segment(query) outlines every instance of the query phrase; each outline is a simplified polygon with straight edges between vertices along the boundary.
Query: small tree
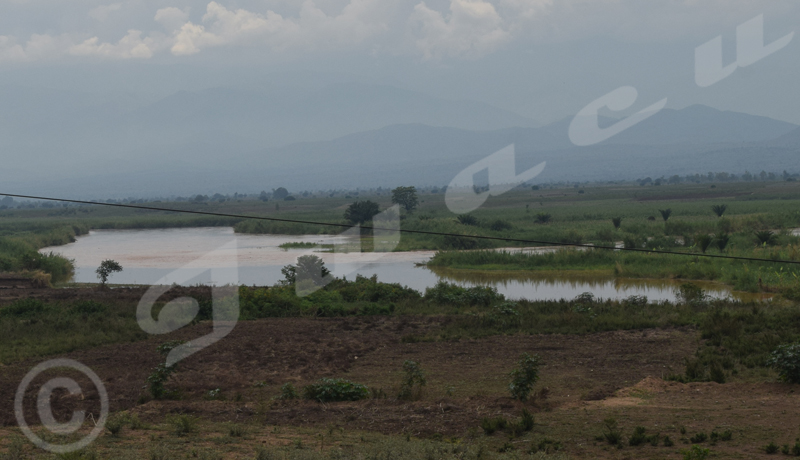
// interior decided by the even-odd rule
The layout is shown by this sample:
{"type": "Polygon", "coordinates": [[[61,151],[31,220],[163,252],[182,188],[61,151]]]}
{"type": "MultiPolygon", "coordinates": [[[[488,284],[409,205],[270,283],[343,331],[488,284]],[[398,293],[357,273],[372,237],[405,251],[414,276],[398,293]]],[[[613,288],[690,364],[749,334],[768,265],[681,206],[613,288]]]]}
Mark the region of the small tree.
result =
{"type": "Polygon", "coordinates": [[[105,288],[108,278],[111,273],[117,272],[121,272],[123,268],[119,263],[113,260],[108,259],[101,262],[100,266],[96,269],[96,273],[101,282],[101,286],[105,288]]]}
{"type": "Polygon", "coordinates": [[[418,205],[418,200],[416,188],[412,186],[408,187],[398,187],[392,190],[392,203],[400,205],[408,212],[412,212],[418,205]]]}
{"type": "Polygon", "coordinates": [[[722,217],[725,212],[727,209],[727,205],[721,204],[723,205],[712,205],[712,210],[718,217],[722,217]]]}
{"type": "Polygon", "coordinates": [[[730,236],[726,233],[721,233],[717,236],[715,241],[717,246],[721,252],[724,251],[728,244],[730,240],[730,236]]]}
{"type": "Polygon", "coordinates": [[[521,357],[518,363],[519,367],[510,373],[511,381],[509,385],[509,390],[513,398],[524,402],[528,399],[533,387],[538,380],[539,376],[540,357],[537,355],[531,356],[525,352],[521,357]]]}
{"type": "Polygon", "coordinates": [[[289,193],[287,189],[283,187],[278,187],[280,188],[274,189],[272,194],[274,199],[278,200],[282,200],[288,196],[289,196],[289,193]]]}
{"type": "Polygon", "coordinates": [[[613,226],[614,224],[615,229],[619,230],[619,229],[621,225],[622,218],[620,217],[613,217],[612,220],[613,226]]]}
{"type": "Polygon", "coordinates": [[[421,396],[422,388],[427,384],[425,373],[417,362],[408,360],[403,363],[404,376],[402,380],[398,397],[400,399],[406,400],[417,399],[421,396]]]}
{"type": "Polygon", "coordinates": [[[346,210],[343,217],[352,224],[363,224],[368,221],[372,220],[372,218],[380,212],[380,208],[378,204],[369,200],[357,201],[351,204],[346,210]]]}
{"type": "Polygon", "coordinates": [[[311,280],[317,286],[321,286],[325,284],[325,279],[331,272],[325,267],[324,262],[321,258],[315,255],[305,255],[298,257],[296,265],[288,265],[283,267],[281,271],[285,278],[284,283],[290,285],[303,280],[311,280]]]}
{"type": "Polygon", "coordinates": [[[659,210],[660,214],[661,214],[664,221],[665,222],[667,222],[672,213],[672,210],[669,208],[664,210],[659,210]]]}
{"type": "Polygon", "coordinates": [[[773,245],[776,241],[776,237],[773,231],[764,230],[762,231],[758,231],[754,233],[760,245],[765,246],[769,245],[773,245]]]}
{"type": "Polygon", "coordinates": [[[713,241],[713,239],[710,235],[706,234],[701,234],[695,237],[696,244],[701,250],[704,254],[713,241]]]}

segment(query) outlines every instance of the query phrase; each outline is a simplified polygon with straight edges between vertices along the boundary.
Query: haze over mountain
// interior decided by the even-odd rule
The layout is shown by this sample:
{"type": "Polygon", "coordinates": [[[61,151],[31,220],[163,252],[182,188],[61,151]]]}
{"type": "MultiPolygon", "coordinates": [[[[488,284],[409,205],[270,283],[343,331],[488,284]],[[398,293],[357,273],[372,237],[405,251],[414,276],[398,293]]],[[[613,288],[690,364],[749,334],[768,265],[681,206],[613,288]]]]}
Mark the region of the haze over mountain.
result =
{"type": "MultiPolygon", "coordinates": [[[[744,172],[795,170],[800,149],[800,128],[792,123],[695,105],[679,110],[667,109],[596,146],[574,147],[567,135],[571,117],[542,127],[513,126],[531,121],[484,104],[436,99],[383,86],[335,85],[306,95],[301,104],[291,95],[268,94],[236,89],[218,89],[199,92],[182,92],[144,106],[131,107],[132,101],[119,96],[117,104],[103,103],[107,117],[95,117],[91,123],[79,115],[66,117],[67,108],[54,118],[38,120],[32,107],[31,118],[42,122],[33,125],[44,133],[19,144],[28,149],[53,148],[48,142],[62,141],[61,152],[71,152],[70,161],[92,161],[79,175],[54,174],[45,181],[33,184],[25,182],[24,171],[7,164],[5,182],[17,190],[88,196],[95,190],[114,190],[115,196],[126,196],[144,188],[150,195],[189,194],[204,192],[251,192],[283,186],[294,190],[412,185],[447,185],[462,169],[512,143],[516,146],[518,172],[547,160],[547,168],[534,182],[616,180],[713,171],[744,172]],[[359,130],[327,140],[263,148],[264,138],[309,137],[303,130],[331,133],[359,130]],[[127,161],[92,155],[113,144],[124,145],[127,161]],[[351,93],[365,88],[369,97],[355,98],[351,93]],[[425,124],[437,120],[441,126],[425,124]]],[[[27,125],[25,120],[20,120],[9,137],[19,140],[27,125]]],[[[69,94],[59,94],[64,108],[74,101],[69,94]]],[[[619,121],[601,116],[600,125],[607,126],[619,121]]]]}

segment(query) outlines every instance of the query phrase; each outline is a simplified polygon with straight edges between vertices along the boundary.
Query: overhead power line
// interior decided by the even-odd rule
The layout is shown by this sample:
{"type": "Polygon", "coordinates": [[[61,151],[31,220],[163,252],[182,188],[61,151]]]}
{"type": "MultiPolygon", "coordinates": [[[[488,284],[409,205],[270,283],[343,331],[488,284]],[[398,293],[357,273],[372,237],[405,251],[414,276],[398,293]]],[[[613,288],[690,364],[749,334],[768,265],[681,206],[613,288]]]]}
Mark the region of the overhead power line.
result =
{"type": "MultiPolygon", "coordinates": [[[[419,230],[399,229],[400,233],[463,238],[551,246],[572,247],[646,253],[651,254],[684,256],[745,261],[800,265],[800,261],[780,259],[768,259],[752,257],[726,255],[722,254],[690,253],[657,249],[632,248],[587,244],[571,243],[524,239],[439,232],[419,230]]],[[[233,214],[207,211],[189,210],[130,204],[99,202],[59,198],[0,193],[0,196],[58,202],[123,208],[191,214],[241,219],[316,225],[343,228],[351,228],[354,226],[347,224],[291,219],[273,217],[233,214]]],[[[362,226],[361,228],[369,230],[389,231],[393,232],[399,230],[390,228],[370,226],[362,226]]]]}

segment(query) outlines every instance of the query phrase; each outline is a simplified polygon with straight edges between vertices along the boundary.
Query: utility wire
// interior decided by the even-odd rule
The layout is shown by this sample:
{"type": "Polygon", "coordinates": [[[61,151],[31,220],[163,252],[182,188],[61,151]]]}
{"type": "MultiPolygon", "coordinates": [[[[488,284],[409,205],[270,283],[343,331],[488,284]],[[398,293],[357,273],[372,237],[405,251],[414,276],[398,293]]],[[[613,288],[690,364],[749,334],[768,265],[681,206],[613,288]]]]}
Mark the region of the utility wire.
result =
{"type": "MultiPolygon", "coordinates": [[[[510,238],[427,231],[421,230],[398,229],[370,226],[362,226],[363,229],[417,234],[497,241],[555,246],[637,252],[652,254],[685,256],[732,260],[800,265],[800,261],[780,259],[769,259],[718,254],[695,253],[639,248],[631,248],[596,245],[510,238]]],[[[253,216],[205,211],[187,210],[127,204],[98,202],[58,198],[0,193],[0,196],[78,204],[170,212],[232,218],[315,225],[327,226],[343,228],[351,228],[354,226],[347,224],[300,220],[260,216],[253,216]]]]}

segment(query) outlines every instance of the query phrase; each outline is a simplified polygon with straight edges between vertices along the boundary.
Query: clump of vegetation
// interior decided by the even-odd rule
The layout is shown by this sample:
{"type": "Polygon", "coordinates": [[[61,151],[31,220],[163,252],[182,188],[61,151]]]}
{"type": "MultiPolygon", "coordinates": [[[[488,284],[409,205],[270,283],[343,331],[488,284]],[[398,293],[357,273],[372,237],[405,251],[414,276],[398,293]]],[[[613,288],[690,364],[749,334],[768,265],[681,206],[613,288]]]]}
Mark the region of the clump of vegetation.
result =
{"type": "Polygon", "coordinates": [[[284,283],[288,285],[293,285],[308,280],[315,286],[323,286],[329,279],[330,272],[325,265],[323,260],[319,257],[315,255],[305,255],[297,258],[297,265],[287,265],[282,268],[281,272],[284,276],[284,283]]]}
{"type": "Polygon", "coordinates": [[[780,345],[776,350],[772,352],[771,356],[767,363],[770,366],[774,367],[778,372],[781,379],[787,382],[794,383],[800,383],[800,343],[780,345]]]}
{"type": "Polygon", "coordinates": [[[722,204],[720,205],[712,205],[712,210],[717,216],[721,218],[724,214],[727,209],[727,205],[722,204]]]}
{"type": "Polygon", "coordinates": [[[508,421],[503,417],[498,417],[490,418],[486,417],[481,420],[481,427],[486,435],[491,435],[497,431],[501,431],[505,429],[508,425],[508,421]]]}
{"type": "Polygon", "coordinates": [[[176,370],[176,365],[169,366],[164,363],[160,363],[147,378],[148,389],[153,399],[173,399],[177,394],[176,390],[169,390],[164,386],[170,377],[176,370]]]}
{"type": "Polygon", "coordinates": [[[620,230],[619,229],[621,225],[622,219],[621,217],[614,217],[610,220],[612,220],[612,224],[613,224],[616,230],[620,230]]]}
{"type": "Polygon", "coordinates": [[[539,376],[539,367],[541,363],[541,358],[537,355],[532,356],[524,352],[518,363],[518,367],[510,373],[511,381],[508,388],[513,398],[524,402],[528,399],[534,386],[538,380],[539,376]]]}
{"type": "Polygon", "coordinates": [[[512,437],[516,437],[525,432],[532,431],[535,425],[534,416],[525,408],[523,408],[520,419],[516,421],[512,422],[501,416],[493,417],[485,417],[481,419],[481,427],[486,435],[489,436],[499,431],[509,431],[512,437]]]}
{"type": "Polygon", "coordinates": [[[351,204],[346,210],[343,217],[351,224],[358,224],[362,225],[367,222],[372,220],[374,216],[380,212],[380,206],[375,202],[369,200],[357,201],[351,204]]]}
{"type": "Polygon", "coordinates": [[[504,296],[498,293],[496,289],[492,287],[476,286],[467,288],[445,282],[440,282],[431,288],[426,288],[425,293],[425,298],[434,302],[446,304],[451,304],[459,306],[480,306],[487,307],[496,302],[505,300],[504,296]]]}
{"type": "Polygon", "coordinates": [[[493,231],[500,231],[511,230],[513,227],[513,225],[507,221],[501,219],[497,219],[490,224],[490,229],[493,231]]]}
{"type": "Polygon", "coordinates": [[[476,226],[480,225],[479,224],[479,220],[474,216],[470,214],[461,214],[463,215],[458,215],[456,218],[458,222],[459,223],[463,225],[476,226]]]}
{"type": "Polygon", "coordinates": [[[552,215],[548,213],[537,213],[534,220],[538,224],[546,224],[552,221],[552,215]]]}
{"type": "Polygon", "coordinates": [[[355,401],[367,398],[371,395],[367,386],[342,379],[323,378],[319,382],[305,386],[303,389],[303,398],[308,399],[315,400],[319,402],[347,401],[355,401]]]}
{"type": "Polygon", "coordinates": [[[421,397],[423,389],[427,383],[425,372],[417,362],[409,360],[406,360],[403,364],[403,378],[400,386],[400,390],[398,395],[398,399],[405,400],[415,400],[421,397]]]}
{"type": "Polygon", "coordinates": [[[412,212],[418,205],[417,189],[412,186],[405,187],[401,186],[396,188],[391,191],[392,195],[391,202],[397,204],[404,208],[408,212],[412,212]]]}
{"type": "Polygon", "coordinates": [[[658,445],[660,438],[660,434],[649,435],[649,437],[646,433],[646,428],[642,426],[636,426],[633,433],[629,439],[629,446],[638,446],[643,444],[648,443],[654,446],[658,445]]]}
{"type": "Polygon", "coordinates": [[[710,449],[701,447],[694,444],[690,449],[681,450],[684,460],[705,460],[709,457],[710,453],[710,449]]]}
{"type": "Polygon", "coordinates": [[[603,434],[596,438],[600,441],[605,441],[611,445],[620,446],[622,441],[622,433],[618,426],[618,423],[616,419],[612,417],[608,417],[603,422],[603,426],[604,430],[603,434]]]}
{"type": "Polygon", "coordinates": [[[779,451],[779,447],[774,441],[767,444],[769,445],[764,446],[764,450],[766,454],[775,454],[779,451]]]}
{"type": "Polygon", "coordinates": [[[295,388],[293,384],[288,382],[281,386],[279,395],[275,396],[274,399],[281,400],[289,400],[298,399],[299,395],[295,388]]]}
{"type": "Polygon", "coordinates": [[[167,424],[171,426],[174,434],[178,436],[184,436],[188,434],[196,432],[199,419],[193,416],[184,414],[167,416],[166,420],[167,424]]]}

